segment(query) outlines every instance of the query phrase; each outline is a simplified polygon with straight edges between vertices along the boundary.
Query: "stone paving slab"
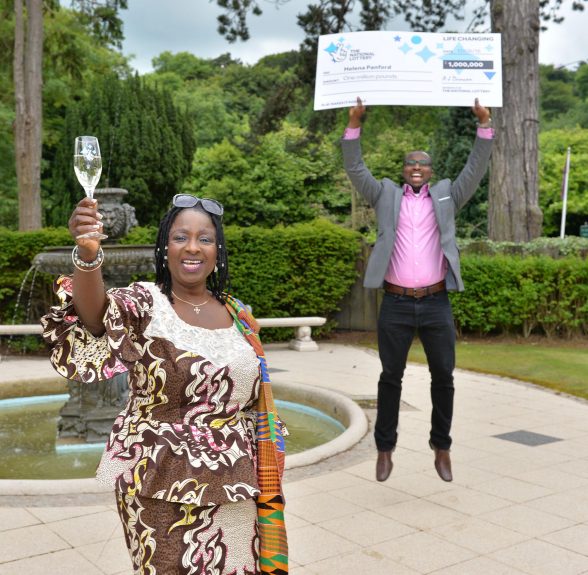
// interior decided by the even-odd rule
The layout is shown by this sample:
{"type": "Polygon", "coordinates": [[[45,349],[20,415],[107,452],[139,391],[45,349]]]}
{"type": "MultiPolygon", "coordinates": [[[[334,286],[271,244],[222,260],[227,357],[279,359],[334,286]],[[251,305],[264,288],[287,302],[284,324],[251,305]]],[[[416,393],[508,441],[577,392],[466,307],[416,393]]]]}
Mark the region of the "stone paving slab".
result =
{"type": "MultiPolygon", "coordinates": [[[[291,565],[293,575],[364,575],[588,575],[588,403],[515,381],[457,370],[452,456],[455,480],[451,484],[440,481],[433,467],[433,455],[427,444],[430,410],[428,369],[423,366],[407,366],[393,474],[384,484],[374,481],[375,451],[371,431],[355,448],[314,465],[287,471],[285,482],[291,565]],[[534,437],[533,433],[558,439],[550,443],[526,444],[517,440],[534,437]],[[511,440],[496,436],[510,433],[511,440]]],[[[112,495],[9,496],[0,494],[0,575],[69,575],[132,575],[112,495]]],[[[325,343],[318,352],[297,353],[282,346],[268,346],[267,356],[274,380],[324,387],[363,401],[375,397],[380,364],[375,352],[343,345],[325,343]]],[[[32,377],[53,379],[53,370],[43,358],[19,358],[0,361],[0,388],[32,377]]],[[[365,413],[372,423],[376,411],[366,406],[365,413]]]]}

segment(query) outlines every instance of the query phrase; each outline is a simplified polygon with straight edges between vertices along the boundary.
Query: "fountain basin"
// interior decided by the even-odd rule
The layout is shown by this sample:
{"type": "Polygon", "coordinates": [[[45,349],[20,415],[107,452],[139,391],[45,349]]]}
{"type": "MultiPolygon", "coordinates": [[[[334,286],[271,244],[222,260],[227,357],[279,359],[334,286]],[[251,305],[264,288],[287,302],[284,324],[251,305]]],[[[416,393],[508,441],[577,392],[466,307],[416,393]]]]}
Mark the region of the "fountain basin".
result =
{"type": "MultiPolygon", "coordinates": [[[[275,396],[285,403],[299,403],[311,409],[317,409],[340,422],[345,429],[340,435],[325,443],[298,453],[286,455],[286,469],[310,465],[347,450],[360,441],[367,431],[367,420],[361,408],[348,398],[338,393],[310,386],[275,383],[273,385],[275,396]]],[[[100,493],[109,492],[110,488],[101,486],[94,478],[83,478],[79,479],[0,479],[0,495],[67,495],[100,493]]]]}
{"type": "MultiPolygon", "coordinates": [[[[127,285],[131,282],[133,277],[138,275],[142,276],[155,271],[154,260],[154,245],[146,244],[121,245],[116,244],[102,244],[104,252],[103,277],[107,288],[123,285],[127,285]]],[[[73,246],[56,246],[47,248],[43,251],[37,254],[33,260],[32,265],[42,271],[56,276],[73,272],[73,265],[71,257],[73,246]]]]}

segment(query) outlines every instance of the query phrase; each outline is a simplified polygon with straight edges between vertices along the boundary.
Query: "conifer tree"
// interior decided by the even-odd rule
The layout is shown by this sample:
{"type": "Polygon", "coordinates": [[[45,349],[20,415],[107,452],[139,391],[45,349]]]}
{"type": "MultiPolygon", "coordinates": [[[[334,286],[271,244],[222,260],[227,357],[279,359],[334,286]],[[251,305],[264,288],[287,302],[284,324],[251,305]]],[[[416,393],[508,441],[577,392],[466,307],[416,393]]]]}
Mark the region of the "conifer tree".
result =
{"type": "Polygon", "coordinates": [[[62,144],[57,152],[51,180],[53,184],[47,202],[47,222],[51,225],[65,225],[73,207],[83,197],[83,192],[73,173],[72,162],[73,141],[77,135],[88,134],[97,136],[101,147],[103,170],[99,187],[122,187],[129,191],[126,201],[135,207],[138,221],[142,225],[156,225],[189,172],[195,148],[191,119],[173,105],[170,94],[147,85],[137,76],[122,80],[112,75],[96,84],[88,97],[69,107],[66,115],[62,144]]]}

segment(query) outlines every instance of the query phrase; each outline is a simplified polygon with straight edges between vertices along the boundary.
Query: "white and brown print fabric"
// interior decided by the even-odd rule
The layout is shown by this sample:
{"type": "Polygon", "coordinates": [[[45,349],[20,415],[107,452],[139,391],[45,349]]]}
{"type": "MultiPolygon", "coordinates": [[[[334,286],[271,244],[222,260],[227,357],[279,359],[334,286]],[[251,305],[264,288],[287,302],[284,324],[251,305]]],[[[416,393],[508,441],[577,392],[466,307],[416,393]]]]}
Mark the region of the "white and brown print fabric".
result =
{"type": "Polygon", "coordinates": [[[259,494],[256,473],[255,405],[260,385],[259,361],[254,350],[234,325],[227,329],[210,330],[188,325],[179,318],[166,298],[154,284],[146,282],[135,283],[127,288],[116,288],[108,291],[109,306],[103,318],[107,333],[96,339],[78,322],[71,298],[71,277],[60,277],[55,288],[61,303],[42,319],[45,339],[53,346],[52,363],[60,374],[68,378],[93,384],[128,370],[129,401],[116,419],[97,472],[97,478],[117,491],[119,512],[124,521],[126,535],[137,572],[158,575],[213,573],[228,574],[254,573],[257,559],[257,535],[254,498],[259,494]],[[238,513],[249,525],[242,525],[240,548],[248,549],[248,557],[237,560],[238,566],[229,560],[236,536],[227,534],[236,526],[229,524],[238,513]],[[157,570],[158,552],[184,558],[180,571],[157,570]],[[173,540],[185,549],[169,548],[169,539],[178,529],[185,534],[173,540]],[[172,504],[169,508],[149,499],[172,504]]]}

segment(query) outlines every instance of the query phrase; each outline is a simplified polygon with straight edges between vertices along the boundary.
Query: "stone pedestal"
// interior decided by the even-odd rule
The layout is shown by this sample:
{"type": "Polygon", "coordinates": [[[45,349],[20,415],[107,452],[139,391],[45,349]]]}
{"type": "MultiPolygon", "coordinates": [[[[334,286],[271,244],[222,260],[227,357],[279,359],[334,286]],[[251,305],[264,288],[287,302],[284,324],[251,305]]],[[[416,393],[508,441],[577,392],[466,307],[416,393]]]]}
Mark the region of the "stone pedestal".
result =
{"type": "Polygon", "coordinates": [[[311,337],[312,330],[310,326],[301,326],[296,329],[296,335],[295,339],[290,340],[289,344],[289,348],[298,351],[318,351],[318,344],[311,337]]]}
{"type": "Polygon", "coordinates": [[[90,443],[107,441],[113,422],[126,403],[128,396],[127,373],[121,373],[108,380],[89,384],[68,380],[70,398],[60,411],[60,419],[58,423],[58,438],[70,441],[77,439],[90,443]]]}

